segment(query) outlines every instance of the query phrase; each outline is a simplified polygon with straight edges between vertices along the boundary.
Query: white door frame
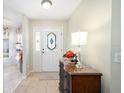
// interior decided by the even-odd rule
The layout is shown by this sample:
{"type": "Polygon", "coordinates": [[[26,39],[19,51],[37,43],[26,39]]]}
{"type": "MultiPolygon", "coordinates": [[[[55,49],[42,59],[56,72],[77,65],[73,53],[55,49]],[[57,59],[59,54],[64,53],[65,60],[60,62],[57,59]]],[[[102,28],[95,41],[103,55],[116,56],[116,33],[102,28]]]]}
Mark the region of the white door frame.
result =
{"type": "MultiPolygon", "coordinates": [[[[62,34],[62,42],[61,40],[62,44],[62,55],[63,53],[63,27],[56,27],[42,26],[34,26],[33,29],[33,72],[39,72],[43,71],[42,64],[42,57],[41,59],[42,52],[41,54],[42,50],[40,50],[40,51],[36,53],[36,52],[35,48],[36,50],[35,44],[36,44],[35,40],[36,36],[35,38],[35,32],[38,32],[36,31],[41,32],[43,28],[44,29],[56,29],[57,31],[57,29],[62,31],[61,36],[62,34]]],[[[41,47],[41,49],[42,49],[42,48],[41,47]]]]}

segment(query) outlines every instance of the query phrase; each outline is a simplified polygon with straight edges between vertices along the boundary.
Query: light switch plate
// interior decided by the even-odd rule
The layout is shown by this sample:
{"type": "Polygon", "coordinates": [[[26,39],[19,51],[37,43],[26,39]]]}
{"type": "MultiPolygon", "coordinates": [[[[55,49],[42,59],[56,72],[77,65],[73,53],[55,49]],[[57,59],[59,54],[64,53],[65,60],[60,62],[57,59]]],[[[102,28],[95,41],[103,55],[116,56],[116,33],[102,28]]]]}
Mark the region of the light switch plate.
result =
{"type": "Polygon", "coordinates": [[[114,55],[114,62],[121,63],[121,53],[119,52],[115,52],[114,55]]]}

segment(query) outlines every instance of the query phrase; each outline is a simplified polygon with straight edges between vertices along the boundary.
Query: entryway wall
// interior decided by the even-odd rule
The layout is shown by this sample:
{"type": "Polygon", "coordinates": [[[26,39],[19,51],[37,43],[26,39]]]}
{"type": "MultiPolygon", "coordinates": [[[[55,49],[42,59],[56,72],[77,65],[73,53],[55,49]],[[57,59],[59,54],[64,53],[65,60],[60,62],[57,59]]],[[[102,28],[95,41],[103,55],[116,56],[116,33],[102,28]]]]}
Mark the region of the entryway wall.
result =
{"type": "Polygon", "coordinates": [[[75,47],[71,44],[71,40],[70,40],[72,32],[83,31],[88,32],[87,39],[87,43],[86,45],[82,45],[81,48],[80,55],[81,53],[81,59],[83,63],[93,67],[94,68],[103,74],[101,84],[102,82],[101,89],[101,93],[110,93],[111,81],[111,14],[112,4],[112,0],[83,0],[82,2],[72,15],[70,19],[69,18],[69,23],[68,40],[69,43],[67,47],[72,49],[75,47]]]}
{"type": "MultiPolygon", "coordinates": [[[[84,63],[93,67],[102,73],[103,73],[102,80],[102,88],[101,93],[121,93],[121,0],[101,0],[103,1],[97,0],[91,0],[93,1],[84,0],[76,10],[71,17],[69,21],[69,27],[68,38],[72,37],[71,36],[71,33],[77,31],[87,31],[88,33],[88,38],[87,45],[83,46],[81,46],[81,58],[83,62],[84,63]]],[[[75,47],[71,45],[71,43],[70,39],[68,39],[69,45],[68,43],[68,48],[73,48],[75,47]]]]}
{"type": "Polygon", "coordinates": [[[112,22],[111,29],[112,27],[111,34],[111,40],[112,38],[111,43],[111,76],[112,74],[111,78],[112,76],[111,81],[111,93],[121,93],[121,0],[112,0],[112,8],[113,6],[112,11],[112,22]],[[119,56],[116,56],[117,55],[119,56]]]}
{"type": "Polygon", "coordinates": [[[31,56],[30,54],[32,69],[32,71],[37,72],[34,68],[33,70],[33,62],[35,62],[35,55],[33,58],[33,43],[34,45],[33,40],[33,27],[40,26],[38,27],[43,27],[58,28],[62,28],[63,30],[63,52],[65,52],[67,48],[66,49],[67,41],[67,35],[66,37],[68,29],[68,25],[67,20],[30,20],[30,24],[29,22],[30,26],[29,25],[30,33],[30,41],[29,39],[30,43],[30,48],[31,56]]]}

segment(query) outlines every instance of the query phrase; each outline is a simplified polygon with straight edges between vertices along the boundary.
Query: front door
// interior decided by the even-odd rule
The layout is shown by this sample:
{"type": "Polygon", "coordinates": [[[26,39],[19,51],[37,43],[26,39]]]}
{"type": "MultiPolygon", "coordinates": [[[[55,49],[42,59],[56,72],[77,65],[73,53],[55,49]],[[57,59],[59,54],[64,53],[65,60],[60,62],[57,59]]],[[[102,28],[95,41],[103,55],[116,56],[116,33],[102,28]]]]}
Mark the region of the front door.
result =
{"type": "Polygon", "coordinates": [[[36,43],[33,43],[33,68],[34,72],[49,71],[58,71],[59,69],[59,59],[62,57],[63,53],[63,33],[62,35],[63,31],[62,28],[46,28],[38,27],[34,27],[33,34],[33,41],[36,43]]]}
{"type": "Polygon", "coordinates": [[[63,52],[63,42],[62,29],[43,29],[41,32],[41,56],[42,58],[41,57],[42,64],[41,62],[42,66],[42,71],[59,71],[59,60],[62,56],[63,52]]]}

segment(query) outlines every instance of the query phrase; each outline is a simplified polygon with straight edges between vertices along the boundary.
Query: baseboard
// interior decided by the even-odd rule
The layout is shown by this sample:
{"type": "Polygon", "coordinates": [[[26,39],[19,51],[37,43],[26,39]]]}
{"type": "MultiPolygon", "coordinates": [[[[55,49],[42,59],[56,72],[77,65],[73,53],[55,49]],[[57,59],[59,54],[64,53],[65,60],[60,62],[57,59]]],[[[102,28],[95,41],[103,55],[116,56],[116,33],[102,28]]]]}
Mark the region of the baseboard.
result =
{"type": "Polygon", "coordinates": [[[22,78],[17,84],[13,90],[13,92],[11,93],[14,93],[16,89],[19,85],[25,78],[23,76],[22,78]]]}
{"type": "Polygon", "coordinates": [[[31,70],[28,74],[27,72],[26,78],[34,71],[31,70]]]}
{"type": "Polygon", "coordinates": [[[32,72],[31,70],[27,75],[23,76],[22,78],[17,84],[13,90],[13,92],[11,93],[14,93],[16,89],[22,81],[28,77],[32,72]]]}

